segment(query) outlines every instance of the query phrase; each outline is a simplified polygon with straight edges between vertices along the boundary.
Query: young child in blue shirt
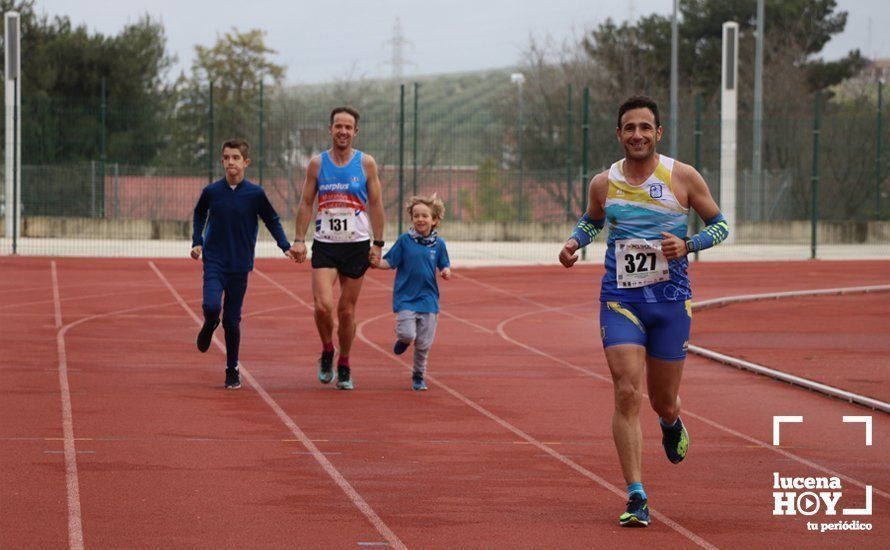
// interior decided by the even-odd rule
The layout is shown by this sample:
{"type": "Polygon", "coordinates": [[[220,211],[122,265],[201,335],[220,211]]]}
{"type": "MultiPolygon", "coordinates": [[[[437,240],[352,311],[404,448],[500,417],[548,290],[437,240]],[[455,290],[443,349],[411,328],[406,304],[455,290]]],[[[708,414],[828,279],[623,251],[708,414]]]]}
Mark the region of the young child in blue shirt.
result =
{"type": "Polygon", "coordinates": [[[439,309],[439,291],[436,278],[436,269],[440,270],[443,279],[448,280],[451,276],[450,262],[445,242],[437,234],[436,229],[444,215],[444,203],[434,194],[428,197],[416,196],[409,201],[407,208],[413,227],[399,237],[389,251],[374,267],[385,269],[396,269],[393,297],[393,310],[397,315],[396,332],[398,336],[392,350],[398,355],[404,353],[413,341],[415,347],[412,380],[412,390],[423,391],[428,389],[424,380],[430,348],[434,339],[439,309]]]}
{"type": "Polygon", "coordinates": [[[261,218],[282,251],[291,259],[290,244],[280,223],[278,215],[270,203],[262,187],[247,181],[244,176],[246,168],[250,164],[249,144],[243,139],[231,139],[222,145],[222,164],[226,174],[225,178],[210,184],[204,188],[194,210],[192,258],[196,260],[203,256],[203,311],[205,320],[196,340],[198,351],[205,352],[209,349],[213,333],[219,324],[221,312],[226,344],[226,374],[225,389],[237,389],[241,386],[238,366],[241,312],[248,281],[248,274],[253,269],[259,217],[261,218]]]}

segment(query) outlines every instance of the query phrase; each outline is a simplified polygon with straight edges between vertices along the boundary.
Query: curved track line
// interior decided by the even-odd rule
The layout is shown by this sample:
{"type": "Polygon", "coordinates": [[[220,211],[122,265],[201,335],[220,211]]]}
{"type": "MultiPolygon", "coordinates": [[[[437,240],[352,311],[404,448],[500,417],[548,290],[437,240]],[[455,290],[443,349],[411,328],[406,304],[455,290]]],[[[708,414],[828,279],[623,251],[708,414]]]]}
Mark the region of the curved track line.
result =
{"type": "Polygon", "coordinates": [[[82,550],[84,546],[79,488],[70,391],[68,379],[65,334],[72,325],[62,326],[61,305],[56,262],[51,260],[51,273],[57,346],[59,379],[62,407],[62,421],[64,445],[64,457],[66,469],[66,477],[68,516],[68,531],[69,547],[73,550],[82,550]]]}
{"type": "MultiPolygon", "coordinates": [[[[626,491],[619,488],[528,434],[465,396],[431,375],[426,375],[427,379],[443,389],[455,398],[525,441],[582,475],[622,498],[626,498],[626,491]]],[[[653,509],[652,514],[660,521],[695,544],[704,548],[715,549],[716,547],[694,533],[668,517],[653,509]]],[[[387,312],[366,320],[357,326],[356,335],[369,346],[391,359],[391,354],[365,336],[363,331],[364,325],[391,315],[387,312]]],[[[257,273],[276,286],[289,296],[308,307],[312,307],[307,302],[279,283],[263,273],[257,273]]],[[[412,365],[401,359],[395,360],[407,369],[412,369],[412,365]]],[[[469,322],[470,325],[477,326],[473,323],[469,322]]]]}
{"type": "MultiPolygon", "coordinates": [[[[890,413],[890,403],[889,403],[810,380],[738,358],[726,355],[704,347],[689,345],[689,351],[713,361],[802,387],[819,393],[886,413],[890,413]]],[[[758,294],[734,296],[703,301],[692,305],[693,311],[697,310],[724,307],[731,304],[773,299],[834,295],[842,295],[890,291],[890,285],[871,285],[873,286],[849,287],[758,294]]]]}
{"type": "MultiPolygon", "coordinates": [[[[433,376],[426,373],[425,378],[445,390],[450,395],[528,443],[609,491],[624,499],[627,495],[627,491],[616,486],[535,438],[519,428],[508,422],[433,376]]],[[[653,516],[660,521],[695,544],[704,548],[715,549],[716,547],[670,518],[654,509],[650,509],[653,516]]],[[[370,318],[358,325],[356,333],[363,342],[391,359],[391,354],[386,350],[372,341],[364,335],[363,329],[365,325],[389,315],[388,313],[370,318]]],[[[394,359],[409,371],[413,368],[412,364],[403,359],[394,359]]]]}
{"type": "MultiPolygon", "coordinates": [[[[239,363],[241,373],[249,383],[282,422],[310,453],[322,468],[341,489],[349,499],[370,522],[374,527],[388,542],[394,548],[403,549],[407,548],[399,538],[385,523],[373,509],[300,428],[294,421],[265,390],[243,365],[239,363]]],[[[180,305],[195,322],[198,326],[202,326],[203,322],[194,312],[151,260],[149,265],[180,305]]],[[[213,342],[220,351],[225,352],[225,346],[214,335],[213,342]]],[[[276,286],[283,288],[259,270],[254,270],[258,274],[271,282],[276,286]]],[[[298,300],[307,305],[304,301],[298,300]]]]}
{"type": "MultiPolygon", "coordinates": [[[[684,408],[682,413],[725,432],[812,468],[844,480],[865,490],[867,484],[849,476],[840,473],[765,442],[759,440],[684,408]]],[[[547,357],[556,362],[602,380],[610,380],[599,374],[573,364],[566,365],[566,361],[534,348],[537,354],[547,357]]],[[[512,320],[531,314],[547,311],[560,311],[577,305],[572,304],[568,306],[556,307],[544,307],[542,311],[529,312],[517,315],[512,320]]],[[[468,277],[462,276],[468,280],[478,283],[482,286],[513,297],[518,298],[508,291],[483,283],[476,281],[468,277]]],[[[890,493],[876,488],[872,487],[873,493],[890,500],[890,493]]],[[[586,320],[590,320],[570,312],[562,311],[563,314],[586,320]]],[[[517,343],[526,350],[533,347],[517,343]]],[[[539,303],[529,299],[523,298],[523,300],[532,303],[539,303]]]]}

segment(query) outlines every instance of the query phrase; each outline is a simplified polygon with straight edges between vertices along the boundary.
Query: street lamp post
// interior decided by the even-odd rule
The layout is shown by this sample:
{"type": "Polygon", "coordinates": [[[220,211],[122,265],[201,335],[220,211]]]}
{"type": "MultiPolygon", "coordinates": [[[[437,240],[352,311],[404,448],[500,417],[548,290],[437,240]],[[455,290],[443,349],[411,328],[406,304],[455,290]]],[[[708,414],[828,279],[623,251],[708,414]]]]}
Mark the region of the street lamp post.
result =
{"type": "Polygon", "coordinates": [[[518,159],[518,174],[516,206],[517,219],[522,220],[523,218],[523,152],[523,96],[522,89],[525,81],[525,77],[523,73],[517,72],[510,75],[511,83],[516,84],[518,89],[518,120],[516,132],[517,151],[518,159]]]}

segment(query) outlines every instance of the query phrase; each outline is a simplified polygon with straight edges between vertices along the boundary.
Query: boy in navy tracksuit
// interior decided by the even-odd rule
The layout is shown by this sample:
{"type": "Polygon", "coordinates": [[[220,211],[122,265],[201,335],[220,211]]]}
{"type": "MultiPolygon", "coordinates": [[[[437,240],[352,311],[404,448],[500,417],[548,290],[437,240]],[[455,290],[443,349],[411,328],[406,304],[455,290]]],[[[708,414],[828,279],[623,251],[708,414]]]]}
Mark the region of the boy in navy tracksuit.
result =
{"type": "Polygon", "coordinates": [[[226,389],[237,389],[241,387],[238,368],[241,310],[248,283],[248,274],[253,268],[259,216],[283,252],[290,257],[290,244],[283,230],[276,212],[268,200],[263,188],[244,179],[244,171],[250,163],[248,143],[240,138],[225,141],[222,147],[222,162],[226,177],[205,187],[194,210],[192,258],[197,260],[203,254],[203,311],[205,320],[197,338],[197,346],[200,352],[206,352],[210,345],[214,331],[219,324],[221,310],[226,346],[226,389]],[[223,294],[225,298],[224,308],[222,302],[223,294]]]}
{"type": "Polygon", "coordinates": [[[447,280],[451,277],[450,262],[444,240],[439,238],[435,230],[444,214],[444,203],[434,194],[429,197],[412,197],[407,208],[413,227],[401,235],[393,246],[375,266],[382,269],[396,269],[393,297],[393,311],[397,313],[396,340],[392,351],[399,355],[405,352],[413,341],[415,345],[412,379],[412,390],[424,392],[427,388],[424,380],[429,352],[436,331],[439,308],[439,293],[436,277],[436,269],[440,270],[443,278],[447,280]]]}

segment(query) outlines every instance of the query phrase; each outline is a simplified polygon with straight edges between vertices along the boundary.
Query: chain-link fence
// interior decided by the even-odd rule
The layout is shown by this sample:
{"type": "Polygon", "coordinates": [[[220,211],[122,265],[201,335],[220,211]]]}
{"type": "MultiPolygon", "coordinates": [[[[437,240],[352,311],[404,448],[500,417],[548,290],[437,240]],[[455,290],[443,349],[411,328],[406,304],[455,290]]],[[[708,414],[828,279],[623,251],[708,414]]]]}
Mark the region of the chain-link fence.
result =
{"type": "MultiPolygon", "coordinates": [[[[309,158],[330,146],[328,128],[329,106],[278,93],[246,103],[214,103],[209,87],[204,104],[178,105],[165,112],[147,113],[104,97],[56,104],[44,100],[22,106],[21,220],[13,236],[4,230],[0,254],[20,253],[103,254],[111,240],[134,254],[180,253],[190,238],[192,210],[203,186],[222,175],[218,147],[227,137],[245,137],[253,144],[248,179],[263,184],[290,237],[309,158]]],[[[570,231],[586,202],[586,181],[622,154],[614,134],[616,105],[587,101],[588,93],[567,95],[563,112],[549,117],[523,106],[509,88],[498,97],[422,91],[392,85],[383,100],[363,106],[356,146],[376,157],[383,183],[388,241],[407,226],[401,205],[412,194],[438,193],[448,208],[440,232],[452,241],[499,241],[517,250],[533,242],[561,242],[570,231]]],[[[890,255],[890,205],[885,186],[887,129],[874,102],[816,104],[808,97],[798,105],[766,106],[763,124],[763,170],[756,174],[750,169],[752,120],[739,122],[735,243],[774,245],[859,245],[890,255]]],[[[720,202],[720,122],[717,107],[692,100],[680,108],[678,159],[697,166],[720,202]]],[[[668,153],[667,132],[658,150],[668,153]]],[[[663,125],[673,123],[662,113],[663,125]]]]}

